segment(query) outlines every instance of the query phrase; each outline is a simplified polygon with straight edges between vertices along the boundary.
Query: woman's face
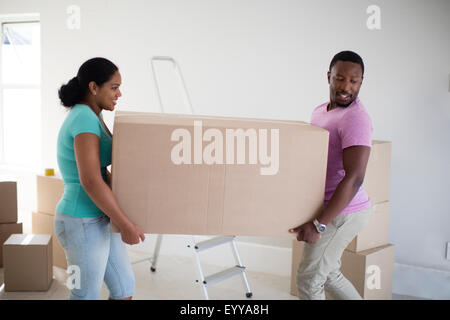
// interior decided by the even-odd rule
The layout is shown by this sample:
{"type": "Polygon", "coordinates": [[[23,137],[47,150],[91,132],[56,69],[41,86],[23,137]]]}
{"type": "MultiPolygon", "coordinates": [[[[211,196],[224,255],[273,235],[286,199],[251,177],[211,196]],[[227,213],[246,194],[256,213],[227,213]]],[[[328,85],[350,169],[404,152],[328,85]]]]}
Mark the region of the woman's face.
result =
{"type": "Polygon", "coordinates": [[[111,78],[100,87],[98,87],[95,97],[95,100],[97,104],[102,110],[106,110],[113,111],[117,102],[118,98],[122,95],[119,88],[121,84],[121,76],[119,71],[116,71],[111,78]]]}

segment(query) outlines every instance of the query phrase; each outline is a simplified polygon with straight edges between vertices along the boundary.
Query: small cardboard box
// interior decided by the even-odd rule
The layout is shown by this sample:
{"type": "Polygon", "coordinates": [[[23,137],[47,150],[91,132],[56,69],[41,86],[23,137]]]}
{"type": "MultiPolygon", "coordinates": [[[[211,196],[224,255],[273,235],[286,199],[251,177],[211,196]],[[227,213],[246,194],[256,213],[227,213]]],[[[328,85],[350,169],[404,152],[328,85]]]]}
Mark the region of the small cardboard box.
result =
{"type": "MultiPolygon", "coordinates": [[[[346,250],[345,249],[341,259],[341,272],[353,285],[364,300],[388,300],[392,299],[392,281],[394,262],[394,245],[390,244],[356,253],[346,250]]],[[[296,277],[298,266],[302,258],[303,248],[305,243],[293,240],[292,256],[291,279],[291,284],[290,291],[291,295],[298,296],[296,277]]],[[[327,294],[327,299],[331,298],[327,294]]]]}
{"type": "Polygon", "coordinates": [[[4,273],[5,291],[48,291],[53,277],[52,258],[52,239],[51,235],[39,234],[12,234],[3,245],[4,273]]]}
{"type": "Polygon", "coordinates": [[[366,170],[363,186],[369,197],[372,205],[384,202],[389,201],[390,189],[391,148],[392,142],[384,141],[372,140],[372,147],[366,170]]]}
{"type": "Polygon", "coordinates": [[[3,267],[3,243],[13,234],[19,234],[23,232],[23,228],[22,223],[9,223],[5,224],[0,224],[0,267],[3,267]]]}
{"type": "Polygon", "coordinates": [[[393,244],[388,244],[383,246],[355,253],[347,250],[343,252],[341,271],[346,278],[352,283],[364,300],[392,300],[392,281],[394,265],[395,249],[393,244]]]}
{"type": "Polygon", "coordinates": [[[65,252],[55,233],[54,228],[54,215],[50,215],[45,213],[37,212],[32,212],[32,234],[52,234],[53,252],[53,265],[67,270],[67,262],[65,252]]]}
{"type": "Polygon", "coordinates": [[[17,183],[9,181],[1,181],[0,184],[0,223],[16,223],[18,215],[17,198],[17,183]]]}
{"type": "MultiPolygon", "coordinates": [[[[286,121],[129,112],[116,112],[112,152],[112,189],[124,213],[146,233],[173,234],[272,236],[289,236],[288,230],[312,219],[323,207],[329,135],[328,131],[300,121],[286,121]]],[[[119,229],[111,223],[111,230],[116,233],[119,229]]]]}
{"type": "Polygon", "coordinates": [[[64,185],[63,181],[60,177],[54,176],[49,176],[37,175],[37,211],[43,213],[54,215],[56,206],[62,197],[64,190],[64,185]]]}
{"type": "Polygon", "coordinates": [[[364,228],[352,241],[345,249],[353,252],[357,252],[365,250],[382,246],[388,244],[388,229],[389,221],[390,203],[387,201],[382,203],[378,203],[372,206],[369,220],[367,224],[364,228]]]}

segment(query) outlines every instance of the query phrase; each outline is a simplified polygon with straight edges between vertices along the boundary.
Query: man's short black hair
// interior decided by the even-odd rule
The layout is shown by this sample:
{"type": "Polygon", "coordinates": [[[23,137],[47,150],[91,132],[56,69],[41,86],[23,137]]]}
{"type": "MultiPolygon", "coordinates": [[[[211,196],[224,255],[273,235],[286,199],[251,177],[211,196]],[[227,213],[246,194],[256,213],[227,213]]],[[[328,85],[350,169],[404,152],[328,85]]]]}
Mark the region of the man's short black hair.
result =
{"type": "Polygon", "coordinates": [[[350,51],[344,51],[337,53],[333,58],[330,64],[329,71],[331,72],[332,67],[336,64],[337,61],[347,61],[356,63],[360,64],[360,65],[362,69],[362,75],[364,75],[364,64],[362,59],[357,53],[350,51]]]}

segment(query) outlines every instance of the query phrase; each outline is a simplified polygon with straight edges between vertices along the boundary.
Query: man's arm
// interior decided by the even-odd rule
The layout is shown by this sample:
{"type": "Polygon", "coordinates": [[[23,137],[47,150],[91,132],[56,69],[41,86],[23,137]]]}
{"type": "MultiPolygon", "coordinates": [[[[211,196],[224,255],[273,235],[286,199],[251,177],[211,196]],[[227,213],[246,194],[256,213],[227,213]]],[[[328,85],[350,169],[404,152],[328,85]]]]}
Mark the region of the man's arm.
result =
{"type": "MultiPolygon", "coordinates": [[[[351,146],[343,150],[343,165],[346,173],[345,176],[339,184],[329,202],[327,206],[317,218],[320,223],[326,225],[330,223],[339,213],[343,211],[353,198],[363,183],[368,160],[370,153],[370,147],[366,146],[351,146]]],[[[305,241],[309,243],[315,243],[318,239],[320,235],[311,221],[288,231],[292,233],[298,233],[297,238],[300,241],[305,241]]]]}
{"type": "Polygon", "coordinates": [[[327,206],[321,214],[317,218],[319,222],[326,225],[330,223],[339,213],[343,211],[353,198],[359,189],[363,182],[370,153],[370,147],[366,146],[351,146],[343,150],[343,164],[345,172],[345,176],[336,189],[327,206]]]}

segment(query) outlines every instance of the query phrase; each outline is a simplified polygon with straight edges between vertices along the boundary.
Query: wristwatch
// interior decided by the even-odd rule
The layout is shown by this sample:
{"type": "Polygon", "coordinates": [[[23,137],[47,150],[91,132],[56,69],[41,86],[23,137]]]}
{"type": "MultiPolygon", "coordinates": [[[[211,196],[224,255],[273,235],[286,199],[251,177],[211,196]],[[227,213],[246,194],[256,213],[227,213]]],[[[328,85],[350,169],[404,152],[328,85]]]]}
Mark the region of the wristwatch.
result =
{"type": "Polygon", "coordinates": [[[326,225],[322,224],[316,219],[315,220],[314,218],[313,223],[315,226],[318,233],[322,233],[326,231],[326,225]]]}

